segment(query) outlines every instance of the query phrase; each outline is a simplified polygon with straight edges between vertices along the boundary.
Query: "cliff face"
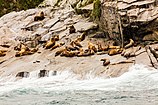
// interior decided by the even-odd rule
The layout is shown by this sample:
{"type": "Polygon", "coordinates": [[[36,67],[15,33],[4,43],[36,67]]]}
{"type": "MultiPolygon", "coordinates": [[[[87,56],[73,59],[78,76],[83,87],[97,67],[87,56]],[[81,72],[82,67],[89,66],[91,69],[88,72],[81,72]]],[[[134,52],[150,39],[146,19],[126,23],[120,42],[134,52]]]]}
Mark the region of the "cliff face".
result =
{"type": "Polygon", "coordinates": [[[127,39],[132,38],[136,40],[140,40],[144,38],[144,36],[149,35],[153,38],[152,36],[155,36],[155,30],[156,32],[158,28],[156,24],[157,24],[158,12],[158,5],[157,0],[118,0],[118,2],[115,0],[116,1],[108,0],[110,1],[104,0],[103,4],[102,5],[102,16],[101,18],[103,22],[103,29],[107,31],[108,31],[110,38],[115,39],[117,38],[118,41],[121,42],[121,28],[123,31],[124,39],[127,39]]]}

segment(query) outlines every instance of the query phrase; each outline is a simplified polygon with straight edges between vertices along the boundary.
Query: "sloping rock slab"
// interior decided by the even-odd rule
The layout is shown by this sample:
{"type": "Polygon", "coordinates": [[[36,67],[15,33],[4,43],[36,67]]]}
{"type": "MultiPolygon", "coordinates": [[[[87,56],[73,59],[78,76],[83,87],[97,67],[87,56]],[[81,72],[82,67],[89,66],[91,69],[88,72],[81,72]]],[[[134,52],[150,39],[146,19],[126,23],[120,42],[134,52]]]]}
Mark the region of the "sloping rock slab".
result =
{"type": "Polygon", "coordinates": [[[50,28],[56,24],[58,21],[59,23],[59,19],[60,18],[56,17],[52,19],[51,19],[45,23],[46,24],[42,27],[46,28],[50,28]]]}
{"type": "Polygon", "coordinates": [[[74,25],[75,29],[79,32],[84,32],[90,30],[97,29],[98,28],[98,24],[96,24],[92,22],[87,22],[81,21],[83,22],[79,22],[74,25]]]}

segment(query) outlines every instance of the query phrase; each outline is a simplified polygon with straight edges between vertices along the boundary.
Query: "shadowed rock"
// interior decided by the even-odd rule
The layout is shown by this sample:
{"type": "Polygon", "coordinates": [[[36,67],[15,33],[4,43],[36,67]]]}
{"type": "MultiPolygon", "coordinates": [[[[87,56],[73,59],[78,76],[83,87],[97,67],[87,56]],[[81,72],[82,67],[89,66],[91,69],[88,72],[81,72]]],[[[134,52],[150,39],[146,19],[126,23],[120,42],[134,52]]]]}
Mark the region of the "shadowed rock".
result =
{"type": "Polygon", "coordinates": [[[24,72],[26,71],[22,72],[19,72],[16,76],[16,77],[20,77],[25,78],[29,77],[29,72],[24,72]]]}
{"type": "Polygon", "coordinates": [[[48,77],[49,73],[49,71],[47,70],[40,70],[40,74],[39,72],[38,77],[48,77]]]}

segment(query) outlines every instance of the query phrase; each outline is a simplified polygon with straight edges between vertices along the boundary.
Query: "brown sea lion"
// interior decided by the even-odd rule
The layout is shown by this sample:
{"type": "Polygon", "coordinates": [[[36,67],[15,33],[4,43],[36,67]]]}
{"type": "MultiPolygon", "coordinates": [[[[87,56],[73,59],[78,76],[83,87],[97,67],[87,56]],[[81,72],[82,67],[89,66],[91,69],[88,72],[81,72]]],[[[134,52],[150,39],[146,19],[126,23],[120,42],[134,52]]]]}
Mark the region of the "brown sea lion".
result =
{"type": "Polygon", "coordinates": [[[75,52],[77,51],[68,51],[66,50],[62,52],[60,56],[71,57],[77,56],[79,53],[79,51],[75,52]]]}
{"type": "Polygon", "coordinates": [[[64,45],[66,43],[61,43],[63,42],[60,43],[56,43],[51,49],[51,51],[55,49],[64,45]]]}
{"type": "Polygon", "coordinates": [[[130,41],[124,48],[126,49],[134,45],[134,42],[131,38],[130,41]]]}
{"type": "Polygon", "coordinates": [[[102,59],[99,61],[103,61],[103,66],[106,66],[110,64],[110,60],[106,58],[102,59]]]}
{"type": "Polygon", "coordinates": [[[7,51],[5,50],[0,50],[0,57],[1,57],[5,56],[7,51]]]}
{"type": "Polygon", "coordinates": [[[59,41],[59,35],[55,35],[54,37],[55,41],[59,41]]]}
{"type": "Polygon", "coordinates": [[[113,46],[111,45],[107,48],[112,49],[120,49],[120,46],[113,46]]]}
{"type": "Polygon", "coordinates": [[[69,34],[75,33],[76,31],[75,27],[72,25],[69,27],[69,34]]]}
{"type": "Polygon", "coordinates": [[[25,44],[21,44],[20,47],[20,51],[18,52],[16,52],[15,56],[18,57],[25,55],[29,55],[33,54],[38,51],[38,48],[34,48],[32,49],[28,48],[25,44]]]}
{"type": "Polygon", "coordinates": [[[59,50],[55,53],[55,56],[58,56],[59,55],[67,49],[64,48],[59,50]]]}
{"type": "Polygon", "coordinates": [[[42,10],[38,15],[34,17],[34,21],[42,21],[45,17],[44,16],[44,12],[42,10]]]}
{"type": "Polygon", "coordinates": [[[85,40],[86,34],[88,33],[84,32],[76,39],[80,42],[82,41],[85,40]]]}
{"type": "Polygon", "coordinates": [[[79,47],[83,47],[82,46],[79,41],[75,40],[77,41],[74,41],[74,44],[79,47]]]}
{"type": "Polygon", "coordinates": [[[24,44],[22,42],[20,45],[20,51],[15,53],[17,54],[14,56],[19,57],[25,55],[27,55],[29,53],[27,52],[31,50],[24,44]]]}
{"type": "Polygon", "coordinates": [[[98,47],[97,51],[99,52],[106,51],[108,50],[109,46],[105,46],[103,47],[99,41],[98,44],[97,42],[98,47]]]}
{"type": "Polygon", "coordinates": [[[45,48],[48,49],[52,48],[55,44],[55,38],[54,37],[52,38],[48,41],[46,43],[45,48]]]}
{"type": "Polygon", "coordinates": [[[113,55],[120,54],[122,51],[122,49],[111,49],[110,51],[109,49],[108,55],[112,56],[113,55]]]}
{"type": "Polygon", "coordinates": [[[123,50],[121,54],[123,56],[127,58],[136,56],[136,52],[140,50],[141,48],[139,45],[138,47],[134,47],[126,49],[123,50]]]}
{"type": "Polygon", "coordinates": [[[96,53],[93,51],[89,51],[91,50],[87,49],[85,51],[82,49],[80,49],[79,52],[80,53],[76,56],[80,57],[84,57],[94,55],[96,53]]]}
{"type": "Polygon", "coordinates": [[[96,54],[97,50],[97,49],[93,43],[89,42],[88,43],[88,48],[90,51],[94,51],[96,54]]]}

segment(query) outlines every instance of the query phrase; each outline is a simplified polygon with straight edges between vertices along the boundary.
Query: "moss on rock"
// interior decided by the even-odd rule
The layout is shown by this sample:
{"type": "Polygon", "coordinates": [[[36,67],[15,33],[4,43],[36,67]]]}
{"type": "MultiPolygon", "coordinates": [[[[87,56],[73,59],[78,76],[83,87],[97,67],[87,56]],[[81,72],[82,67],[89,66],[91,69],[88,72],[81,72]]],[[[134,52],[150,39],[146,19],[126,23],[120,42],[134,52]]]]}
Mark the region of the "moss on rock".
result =
{"type": "Polygon", "coordinates": [[[93,3],[93,9],[91,15],[91,16],[93,19],[94,20],[99,20],[99,19],[101,15],[101,7],[100,9],[101,5],[101,1],[99,0],[95,0],[93,3]]]}

